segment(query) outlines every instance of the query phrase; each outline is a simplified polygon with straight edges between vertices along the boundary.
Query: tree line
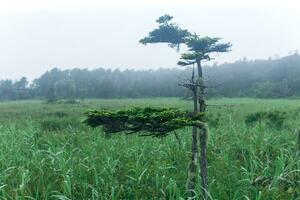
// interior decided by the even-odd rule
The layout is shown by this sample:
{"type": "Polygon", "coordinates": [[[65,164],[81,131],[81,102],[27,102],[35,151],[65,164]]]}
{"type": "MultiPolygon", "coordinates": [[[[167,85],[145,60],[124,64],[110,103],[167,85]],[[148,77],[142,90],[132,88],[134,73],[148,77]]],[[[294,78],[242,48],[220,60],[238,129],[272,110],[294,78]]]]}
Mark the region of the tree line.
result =
{"type": "MultiPolygon", "coordinates": [[[[74,68],[76,69],[62,70],[55,68],[46,72],[31,82],[31,83],[24,77],[18,80],[0,80],[0,100],[12,100],[42,98],[52,101],[59,99],[92,98],[127,98],[150,97],[177,97],[188,98],[192,96],[187,89],[177,86],[189,78],[192,71],[192,67],[186,68],[177,68],[170,69],[144,70],[113,70],[100,68],[92,70],[74,68]]],[[[209,66],[204,66],[203,71],[206,78],[205,83],[208,97],[246,97],[269,98],[279,98],[296,96],[300,96],[300,56],[296,51],[294,54],[278,59],[256,60],[249,60],[245,59],[231,63],[209,66]]]]}

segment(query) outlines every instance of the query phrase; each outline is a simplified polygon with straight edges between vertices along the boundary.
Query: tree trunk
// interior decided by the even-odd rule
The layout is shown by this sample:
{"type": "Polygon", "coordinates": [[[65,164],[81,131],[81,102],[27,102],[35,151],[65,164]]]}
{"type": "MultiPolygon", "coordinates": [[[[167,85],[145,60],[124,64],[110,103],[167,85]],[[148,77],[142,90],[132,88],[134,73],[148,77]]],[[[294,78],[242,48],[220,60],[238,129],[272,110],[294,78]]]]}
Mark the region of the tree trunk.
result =
{"type": "MultiPolygon", "coordinates": [[[[197,169],[197,159],[198,155],[197,140],[197,127],[194,126],[192,130],[192,143],[191,156],[191,160],[189,168],[188,184],[187,185],[188,194],[189,198],[195,198],[196,194],[195,190],[196,188],[196,183],[197,177],[196,173],[197,169]]],[[[193,94],[193,108],[194,114],[197,114],[198,110],[198,103],[197,90],[197,86],[194,86],[194,89],[192,90],[193,94]]],[[[192,80],[194,83],[194,76],[192,76],[192,80]]]]}
{"type": "MultiPolygon", "coordinates": [[[[207,199],[208,189],[208,171],[207,152],[207,131],[205,128],[201,128],[199,131],[200,152],[200,157],[199,162],[200,166],[201,184],[201,192],[202,190],[203,199],[207,199]]],[[[206,106],[204,96],[204,91],[205,87],[204,86],[202,70],[201,63],[200,61],[197,61],[198,75],[198,85],[199,83],[198,90],[199,112],[205,112],[206,108],[206,106]]]]}
{"type": "Polygon", "coordinates": [[[192,132],[192,145],[191,154],[192,152],[191,158],[191,162],[189,168],[189,178],[187,188],[188,192],[188,196],[191,198],[195,198],[196,194],[195,188],[196,190],[197,170],[197,166],[196,164],[198,155],[197,154],[198,150],[197,145],[197,128],[195,127],[193,127],[192,132]]]}
{"type": "Polygon", "coordinates": [[[298,131],[298,139],[297,143],[298,147],[298,151],[300,152],[300,128],[298,131]]]}
{"type": "Polygon", "coordinates": [[[199,107],[199,111],[201,112],[205,112],[206,108],[206,106],[204,96],[204,92],[205,88],[204,85],[202,69],[201,62],[199,61],[197,61],[198,77],[198,95],[199,107]]]}
{"type": "Polygon", "coordinates": [[[208,171],[207,152],[207,130],[203,128],[199,130],[200,151],[200,157],[199,161],[200,165],[201,183],[201,188],[203,199],[205,199],[207,198],[208,190],[208,171]]]}

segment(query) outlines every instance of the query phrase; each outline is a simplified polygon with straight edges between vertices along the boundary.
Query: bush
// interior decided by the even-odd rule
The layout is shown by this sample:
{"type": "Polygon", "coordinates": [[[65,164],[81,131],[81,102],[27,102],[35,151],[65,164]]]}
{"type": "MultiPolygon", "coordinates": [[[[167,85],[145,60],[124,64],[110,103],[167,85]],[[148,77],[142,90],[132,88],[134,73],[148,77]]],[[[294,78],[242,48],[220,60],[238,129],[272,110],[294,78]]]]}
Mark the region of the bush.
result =
{"type": "Polygon", "coordinates": [[[41,127],[41,130],[46,131],[57,131],[62,129],[66,127],[66,125],[61,120],[53,119],[47,119],[49,120],[45,120],[40,123],[41,127]]]}
{"type": "Polygon", "coordinates": [[[220,125],[221,121],[221,114],[219,113],[216,115],[210,114],[210,113],[205,116],[206,120],[208,123],[210,127],[218,127],[220,125]]]}
{"type": "Polygon", "coordinates": [[[69,115],[65,112],[61,111],[58,111],[54,113],[54,115],[60,118],[62,118],[67,116],[69,115]]]}
{"type": "Polygon", "coordinates": [[[80,103],[75,99],[68,99],[63,102],[66,104],[75,104],[80,103]]]}
{"type": "Polygon", "coordinates": [[[258,112],[247,115],[245,121],[246,125],[252,125],[256,123],[262,124],[263,123],[270,127],[281,128],[283,125],[286,118],[286,112],[276,111],[269,111],[267,112],[258,112]]]}
{"type": "Polygon", "coordinates": [[[50,112],[45,115],[50,116],[61,118],[67,117],[68,115],[69,114],[63,111],[57,111],[55,112],[50,112]]]}

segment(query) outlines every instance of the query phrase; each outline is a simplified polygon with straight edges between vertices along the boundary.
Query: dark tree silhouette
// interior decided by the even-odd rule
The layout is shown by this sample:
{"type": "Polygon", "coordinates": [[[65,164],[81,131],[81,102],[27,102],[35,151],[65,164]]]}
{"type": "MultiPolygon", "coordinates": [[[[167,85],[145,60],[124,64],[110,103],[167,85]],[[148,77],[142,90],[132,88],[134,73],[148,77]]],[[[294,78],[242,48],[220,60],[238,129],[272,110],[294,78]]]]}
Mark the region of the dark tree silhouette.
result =
{"type": "MultiPolygon", "coordinates": [[[[184,53],[181,55],[181,59],[178,63],[178,65],[185,66],[197,64],[197,69],[198,75],[195,81],[194,76],[194,71],[191,80],[188,84],[182,84],[192,90],[193,94],[194,108],[194,112],[198,112],[204,113],[206,109],[206,105],[204,97],[205,93],[205,88],[203,76],[203,72],[201,62],[204,61],[208,61],[212,59],[212,53],[221,53],[230,51],[231,43],[219,43],[220,38],[202,37],[202,38],[195,34],[189,37],[185,41],[186,46],[187,44],[188,49],[187,53],[184,53]]],[[[201,187],[203,198],[206,199],[208,192],[208,178],[207,147],[207,139],[208,137],[207,132],[200,128],[199,131],[200,155],[199,164],[200,164],[201,182],[201,187]]],[[[195,126],[193,129],[193,145],[197,144],[197,130],[195,126]]],[[[191,181],[189,187],[192,188],[194,187],[195,181],[191,181]]],[[[196,157],[197,152],[196,146],[193,152],[194,157],[196,157]]]]}
{"type": "MultiPolygon", "coordinates": [[[[148,36],[139,41],[143,44],[154,43],[166,43],[171,47],[177,47],[178,51],[181,44],[185,44],[188,48],[188,52],[181,55],[181,59],[178,63],[178,65],[185,66],[197,64],[198,74],[196,78],[193,70],[192,76],[189,82],[181,84],[191,90],[193,94],[193,100],[194,104],[193,109],[195,116],[200,112],[205,112],[206,106],[204,96],[205,86],[204,86],[201,62],[207,60],[211,60],[211,53],[228,52],[231,46],[231,43],[219,43],[220,38],[203,37],[202,38],[195,34],[192,35],[188,30],[182,29],[177,25],[169,22],[174,18],[168,14],[160,17],[157,21],[159,23],[159,27],[150,32],[148,36]]],[[[206,199],[208,191],[208,182],[207,159],[206,153],[207,149],[207,132],[200,128],[199,131],[199,138],[201,153],[199,161],[201,172],[201,189],[204,200],[206,199]]],[[[189,180],[187,186],[190,198],[195,196],[196,174],[197,167],[196,162],[198,156],[197,139],[197,132],[198,127],[193,126],[192,135],[192,140],[191,161],[189,169],[189,180]]]]}
{"type": "Polygon", "coordinates": [[[159,24],[158,28],[154,29],[153,31],[149,32],[148,36],[140,40],[139,42],[145,45],[147,44],[160,43],[167,43],[170,47],[179,49],[180,44],[184,43],[186,38],[190,36],[191,35],[188,30],[184,29],[181,29],[177,24],[173,23],[170,22],[173,18],[173,17],[169,15],[164,15],[160,17],[155,21],[159,24]]]}

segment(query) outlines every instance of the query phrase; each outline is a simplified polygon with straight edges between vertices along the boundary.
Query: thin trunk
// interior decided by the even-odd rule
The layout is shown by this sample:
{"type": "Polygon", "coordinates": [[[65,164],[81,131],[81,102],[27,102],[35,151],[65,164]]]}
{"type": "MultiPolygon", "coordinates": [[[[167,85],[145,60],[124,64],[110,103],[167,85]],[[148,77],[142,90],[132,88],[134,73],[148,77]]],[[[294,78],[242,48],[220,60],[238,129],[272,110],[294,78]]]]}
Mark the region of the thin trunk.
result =
{"type": "Polygon", "coordinates": [[[297,143],[298,147],[298,151],[300,152],[300,128],[298,131],[298,139],[297,143]]]}
{"type": "MultiPolygon", "coordinates": [[[[207,199],[208,189],[208,171],[207,152],[207,131],[205,128],[201,128],[199,131],[200,152],[200,157],[199,162],[200,166],[201,184],[201,188],[203,199],[207,199]]],[[[206,106],[204,96],[204,86],[202,70],[201,63],[200,61],[197,61],[198,75],[198,82],[199,86],[198,93],[199,108],[200,112],[205,112],[206,108],[206,106]]]]}
{"type": "Polygon", "coordinates": [[[200,171],[201,177],[201,188],[203,199],[205,199],[207,198],[208,190],[208,171],[207,152],[207,130],[203,128],[199,130],[200,151],[200,157],[199,161],[200,167],[201,173],[200,171]]]}
{"type": "Polygon", "coordinates": [[[203,75],[201,63],[200,61],[197,61],[198,77],[198,95],[199,107],[199,111],[201,112],[205,112],[206,108],[206,106],[204,96],[204,91],[205,87],[204,86],[203,75]]]}
{"type": "MultiPolygon", "coordinates": [[[[190,198],[195,198],[196,194],[196,183],[197,177],[196,173],[197,169],[197,160],[198,154],[197,156],[198,151],[197,144],[197,127],[194,126],[192,130],[192,143],[191,156],[191,160],[189,168],[189,176],[187,186],[188,194],[190,198]]],[[[193,93],[193,110],[195,114],[198,112],[198,102],[197,91],[197,87],[196,85],[192,91],[193,93]]],[[[193,71],[192,81],[194,82],[194,73],[193,71]]]]}
{"type": "Polygon", "coordinates": [[[195,127],[193,127],[192,132],[192,145],[191,154],[192,152],[191,158],[191,162],[189,168],[189,178],[187,188],[188,192],[188,196],[191,198],[195,198],[196,194],[196,186],[197,174],[196,176],[197,168],[197,164],[196,166],[197,158],[197,150],[198,152],[197,143],[197,128],[195,127]]]}

